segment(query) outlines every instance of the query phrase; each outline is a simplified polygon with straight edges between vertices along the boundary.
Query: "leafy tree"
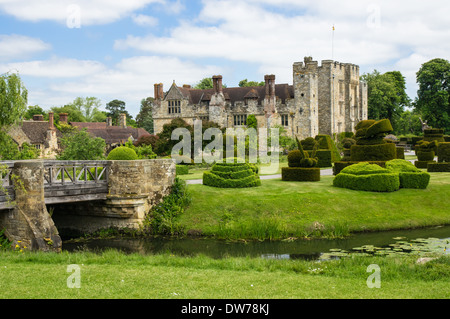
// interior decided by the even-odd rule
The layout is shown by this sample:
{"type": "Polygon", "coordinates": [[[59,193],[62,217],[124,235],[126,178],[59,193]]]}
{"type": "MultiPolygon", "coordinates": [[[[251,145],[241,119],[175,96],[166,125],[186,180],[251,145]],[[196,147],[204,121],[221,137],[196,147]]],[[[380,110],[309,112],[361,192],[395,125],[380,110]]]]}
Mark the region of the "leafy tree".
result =
{"type": "Polygon", "coordinates": [[[0,127],[3,127],[11,125],[19,121],[23,117],[25,112],[27,108],[27,101],[28,93],[18,74],[13,73],[11,74],[7,73],[0,76],[0,127]]]}
{"type": "Polygon", "coordinates": [[[379,73],[376,69],[373,73],[365,74],[361,77],[368,85],[368,118],[377,120],[382,119],[389,119],[395,131],[397,128],[397,122],[404,110],[410,103],[410,101],[405,90],[406,87],[405,80],[401,73],[398,71],[387,72],[383,74],[379,73]]]}
{"type": "MultiPolygon", "coordinates": [[[[201,81],[194,86],[194,89],[211,89],[214,87],[213,84],[213,79],[211,78],[203,78],[201,81]]],[[[224,84],[222,84],[222,87],[226,88],[226,85],[224,84]]]]}
{"type": "Polygon", "coordinates": [[[159,155],[166,156],[171,154],[172,148],[180,142],[176,140],[174,142],[171,138],[173,131],[178,128],[184,128],[188,129],[193,139],[194,133],[193,127],[186,122],[180,118],[174,118],[170,123],[163,125],[163,130],[159,133],[157,135],[159,138],[156,143],[155,149],[154,151],[159,155]]]}
{"type": "Polygon", "coordinates": [[[123,101],[115,99],[111,101],[106,104],[106,108],[108,111],[107,116],[111,117],[112,119],[113,125],[117,125],[118,123],[119,118],[120,114],[125,113],[127,118],[127,124],[131,124],[130,125],[135,127],[136,123],[132,118],[132,117],[128,112],[125,107],[126,107],[126,103],[123,101]]]}
{"type": "Polygon", "coordinates": [[[61,160],[101,160],[105,158],[104,154],[106,146],[105,140],[99,137],[95,138],[90,135],[86,130],[79,130],[69,133],[65,134],[61,139],[61,143],[62,151],[58,159],[61,160]]]}
{"type": "MultiPolygon", "coordinates": [[[[74,105],[73,104],[69,104],[62,107],[53,107],[52,106],[51,111],[55,113],[55,114],[66,113],[68,114],[68,122],[85,122],[87,121],[85,117],[81,111],[74,105]]],[[[55,116],[54,120],[57,125],[59,122],[59,116],[55,116]]]]}
{"type": "Polygon", "coordinates": [[[144,128],[148,133],[152,134],[154,133],[154,129],[152,111],[154,98],[150,97],[141,100],[141,105],[139,114],[136,117],[136,125],[141,128],[144,128]]]}
{"type": "Polygon", "coordinates": [[[404,112],[403,112],[398,120],[396,134],[405,135],[418,135],[422,134],[422,126],[419,117],[421,116],[414,111],[410,111],[408,110],[404,112]]]}
{"type": "Polygon", "coordinates": [[[444,59],[436,58],[424,63],[416,75],[416,79],[419,86],[415,103],[415,110],[419,112],[423,115],[423,119],[432,127],[444,129],[446,132],[450,132],[450,62],[444,59]]]}
{"type": "Polygon", "coordinates": [[[259,86],[263,86],[265,85],[265,81],[259,82],[253,81],[249,81],[246,79],[239,81],[239,87],[250,87],[259,86]]]}
{"type": "Polygon", "coordinates": [[[198,83],[193,87],[196,89],[212,89],[213,87],[213,82],[212,78],[204,78],[198,83]]]}
{"type": "Polygon", "coordinates": [[[40,151],[35,148],[27,143],[23,143],[20,150],[18,146],[8,134],[2,130],[0,130],[0,160],[19,160],[34,159],[39,157],[40,151]]]}
{"type": "Polygon", "coordinates": [[[28,106],[26,111],[24,114],[24,119],[29,120],[31,120],[32,119],[34,115],[44,115],[45,118],[46,114],[48,116],[46,111],[45,111],[38,105],[34,105],[36,106],[28,106]]]}
{"type": "Polygon", "coordinates": [[[101,101],[97,98],[93,97],[87,97],[85,98],[81,97],[77,97],[70,105],[74,106],[74,107],[82,113],[87,122],[93,122],[94,120],[94,116],[98,113],[100,112],[99,109],[101,105],[101,101]]]}

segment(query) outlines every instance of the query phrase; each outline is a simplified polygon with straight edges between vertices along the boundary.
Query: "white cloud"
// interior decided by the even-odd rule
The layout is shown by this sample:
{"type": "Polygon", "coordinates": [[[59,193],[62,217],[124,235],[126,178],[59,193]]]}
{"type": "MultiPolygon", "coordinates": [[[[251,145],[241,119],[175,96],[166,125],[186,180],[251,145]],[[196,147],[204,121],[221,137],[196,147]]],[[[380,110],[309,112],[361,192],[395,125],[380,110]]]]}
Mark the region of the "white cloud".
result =
{"type": "MultiPolygon", "coordinates": [[[[74,67],[78,66],[86,71],[86,75],[73,80],[61,81],[50,81],[43,90],[29,90],[29,104],[38,104],[45,108],[53,106],[50,102],[63,101],[67,103],[79,96],[94,96],[102,100],[104,104],[114,99],[126,101],[128,111],[135,116],[139,111],[141,99],[154,95],[154,83],[162,83],[167,91],[175,79],[178,86],[185,84],[196,84],[203,78],[223,71],[223,69],[213,66],[202,66],[173,57],[143,56],[136,57],[128,58],[109,68],[95,61],[71,61],[74,67]]],[[[47,62],[42,62],[44,66],[47,62]]],[[[30,71],[30,75],[35,73],[30,71]]]]}
{"type": "Polygon", "coordinates": [[[21,35],[11,34],[13,35],[0,35],[0,61],[7,61],[15,59],[23,59],[38,53],[49,50],[52,46],[50,44],[46,43],[39,39],[21,35]]]}
{"type": "Polygon", "coordinates": [[[164,3],[164,0],[129,0],[125,1],[119,0],[76,0],[36,0],[32,1],[22,0],[0,0],[0,10],[21,20],[31,21],[35,22],[39,21],[48,20],[55,21],[66,24],[70,27],[73,22],[79,22],[81,26],[111,23],[131,14],[131,13],[152,3],[164,3]]]}
{"type": "Polygon", "coordinates": [[[133,15],[132,18],[133,22],[138,25],[141,26],[145,27],[150,26],[150,27],[158,25],[158,19],[154,17],[141,14],[137,15],[133,15]]]}
{"type": "Polygon", "coordinates": [[[21,75],[34,77],[47,78],[70,78],[88,76],[100,72],[105,69],[105,66],[100,63],[95,61],[58,58],[52,58],[49,60],[41,60],[0,64],[0,72],[7,72],[10,70],[17,70],[21,75]]]}

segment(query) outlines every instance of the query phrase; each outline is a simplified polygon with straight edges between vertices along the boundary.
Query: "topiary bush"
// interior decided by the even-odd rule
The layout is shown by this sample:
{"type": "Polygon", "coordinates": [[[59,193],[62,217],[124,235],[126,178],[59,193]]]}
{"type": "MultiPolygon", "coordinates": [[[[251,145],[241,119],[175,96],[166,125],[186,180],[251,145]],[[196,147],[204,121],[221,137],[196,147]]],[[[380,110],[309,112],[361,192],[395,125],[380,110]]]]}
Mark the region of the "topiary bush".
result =
{"type": "Polygon", "coordinates": [[[305,151],[303,148],[303,144],[297,139],[296,139],[298,150],[291,151],[288,155],[288,167],[282,168],[282,181],[320,181],[320,169],[318,166],[318,158],[316,157],[317,149],[319,145],[314,139],[310,140],[314,142],[313,150],[310,152],[305,151]]]}
{"type": "Polygon", "coordinates": [[[130,148],[124,146],[120,146],[112,150],[109,154],[107,158],[107,160],[137,160],[138,156],[134,150],[130,148]]]}
{"type": "Polygon", "coordinates": [[[346,188],[356,190],[379,192],[392,192],[398,190],[400,187],[399,175],[375,164],[370,164],[366,162],[351,165],[343,169],[333,180],[333,185],[337,187],[346,188]]]}
{"type": "Polygon", "coordinates": [[[450,172],[450,162],[432,163],[427,162],[427,171],[430,172],[450,172]]]}
{"type": "Polygon", "coordinates": [[[285,181],[320,181],[320,169],[318,169],[314,167],[309,168],[305,167],[283,167],[282,170],[282,180],[285,181]]]}
{"type": "Polygon", "coordinates": [[[253,165],[246,163],[215,163],[209,171],[204,172],[203,177],[203,185],[222,188],[239,188],[260,186],[261,182],[259,177],[257,174],[257,168],[253,165]]]}
{"type": "Polygon", "coordinates": [[[443,142],[438,144],[437,151],[438,161],[439,163],[444,162],[450,162],[450,142],[443,142]]]}
{"type": "Polygon", "coordinates": [[[185,165],[176,165],[176,175],[185,175],[189,174],[189,166],[185,165]]]}
{"type": "Polygon", "coordinates": [[[410,162],[405,160],[397,159],[386,162],[386,169],[399,174],[400,188],[425,189],[428,185],[430,180],[430,176],[427,172],[423,172],[410,162]]]}
{"type": "MultiPolygon", "coordinates": [[[[354,164],[362,163],[361,162],[353,161],[338,161],[340,162],[335,162],[333,166],[333,175],[336,175],[340,173],[344,168],[354,164]]],[[[383,168],[385,167],[385,165],[386,161],[368,161],[365,163],[374,164],[375,164],[383,168]]]]}

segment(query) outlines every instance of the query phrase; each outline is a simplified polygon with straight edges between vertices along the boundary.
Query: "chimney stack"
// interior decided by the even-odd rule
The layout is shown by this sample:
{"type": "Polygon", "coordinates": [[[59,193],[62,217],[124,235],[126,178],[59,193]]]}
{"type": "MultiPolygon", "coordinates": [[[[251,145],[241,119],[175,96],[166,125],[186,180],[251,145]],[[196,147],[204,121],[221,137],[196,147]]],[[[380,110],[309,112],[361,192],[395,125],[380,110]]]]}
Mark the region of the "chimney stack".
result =
{"type": "Polygon", "coordinates": [[[35,115],[33,115],[33,121],[42,121],[44,120],[43,115],[39,114],[35,115]]]}
{"type": "Polygon", "coordinates": [[[162,99],[164,98],[163,85],[162,83],[156,83],[158,84],[154,84],[154,98],[155,100],[162,99]]]}
{"type": "Polygon", "coordinates": [[[112,118],[111,117],[107,117],[106,120],[106,125],[107,127],[111,127],[112,125],[112,118]]]}
{"type": "Polygon", "coordinates": [[[54,129],[54,114],[53,112],[49,112],[49,129],[52,130],[54,129]]]}
{"type": "Polygon", "coordinates": [[[274,97],[275,95],[275,75],[266,75],[265,78],[265,92],[267,97],[274,97]]]}
{"type": "Polygon", "coordinates": [[[126,115],[125,113],[121,113],[119,116],[119,123],[118,123],[120,127],[125,128],[127,127],[126,122],[126,115]]]}
{"type": "Polygon", "coordinates": [[[221,93],[223,92],[222,83],[222,76],[220,75],[216,75],[212,77],[213,81],[213,85],[215,93],[221,93]]]}
{"type": "Polygon", "coordinates": [[[61,123],[68,124],[68,113],[59,113],[59,122],[61,123]]]}

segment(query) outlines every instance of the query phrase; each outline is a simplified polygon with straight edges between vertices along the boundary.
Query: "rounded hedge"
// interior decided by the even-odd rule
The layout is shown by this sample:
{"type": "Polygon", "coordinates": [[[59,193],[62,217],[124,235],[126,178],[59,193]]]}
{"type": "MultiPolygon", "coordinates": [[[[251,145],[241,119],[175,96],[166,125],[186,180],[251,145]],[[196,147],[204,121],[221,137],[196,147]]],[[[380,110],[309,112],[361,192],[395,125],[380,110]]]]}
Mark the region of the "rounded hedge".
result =
{"type": "Polygon", "coordinates": [[[442,142],[444,143],[439,143],[437,149],[438,162],[450,162],[450,142],[442,142]]]}
{"type": "Polygon", "coordinates": [[[260,186],[261,182],[259,177],[257,174],[257,169],[255,165],[244,163],[215,163],[210,171],[203,172],[203,185],[222,188],[239,188],[260,186]]]}
{"type": "Polygon", "coordinates": [[[300,167],[300,160],[302,159],[302,155],[300,151],[301,150],[294,150],[289,152],[287,157],[288,159],[288,166],[291,167],[300,167]]]}
{"type": "Polygon", "coordinates": [[[123,146],[114,149],[110,152],[107,158],[107,160],[137,160],[138,158],[137,154],[136,153],[133,149],[123,146]]]}
{"type": "Polygon", "coordinates": [[[422,171],[415,166],[410,162],[405,160],[399,159],[386,162],[386,168],[391,171],[399,174],[400,188],[424,189],[428,186],[430,179],[430,174],[422,171]]]}
{"type": "Polygon", "coordinates": [[[435,154],[435,152],[433,151],[419,151],[421,150],[417,151],[417,157],[419,161],[430,161],[434,160],[435,154]]]}
{"type": "Polygon", "coordinates": [[[345,167],[333,180],[333,185],[337,187],[346,188],[356,190],[379,192],[392,192],[398,190],[400,187],[399,175],[381,167],[375,164],[371,164],[364,162],[345,167]]]}

